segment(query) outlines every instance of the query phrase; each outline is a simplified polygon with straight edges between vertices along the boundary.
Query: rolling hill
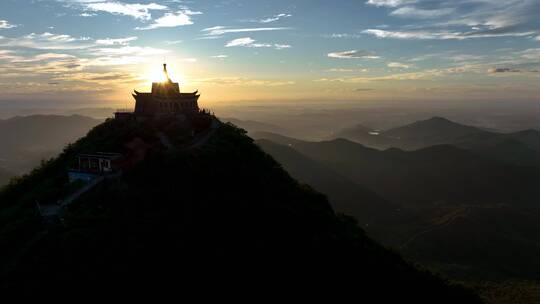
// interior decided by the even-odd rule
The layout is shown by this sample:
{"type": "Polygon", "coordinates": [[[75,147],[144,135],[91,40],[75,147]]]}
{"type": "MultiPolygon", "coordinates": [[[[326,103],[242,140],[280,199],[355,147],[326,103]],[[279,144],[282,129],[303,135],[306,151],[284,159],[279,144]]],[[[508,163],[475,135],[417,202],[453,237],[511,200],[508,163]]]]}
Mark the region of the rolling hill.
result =
{"type": "Polygon", "coordinates": [[[334,208],[340,212],[356,217],[364,226],[374,225],[380,219],[389,217],[396,212],[396,207],[385,200],[372,191],[337,173],[316,161],[312,160],[290,147],[276,144],[271,141],[262,139],[256,142],[264,151],[270,154],[296,179],[312,186],[323,193],[327,194],[334,208]]]}
{"type": "Polygon", "coordinates": [[[420,121],[407,125],[380,132],[376,135],[371,134],[364,126],[357,129],[347,129],[337,133],[333,138],[344,138],[372,147],[380,149],[397,148],[405,150],[415,150],[430,147],[436,145],[451,145],[466,149],[482,156],[518,165],[540,167],[540,132],[533,130],[528,130],[512,133],[498,133],[456,123],[441,117],[435,117],[427,120],[420,121]]]}
{"type": "MultiPolygon", "coordinates": [[[[399,209],[398,213],[371,226],[367,231],[381,242],[399,249],[411,259],[423,262],[456,278],[495,279],[522,278],[537,279],[540,266],[535,257],[540,254],[540,243],[538,218],[540,211],[537,198],[540,194],[536,186],[540,181],[540,169],[513,165],[482,156],[467,150],[447,145],[435,146],[410,152],[394,149],[382,151],[365,147],[357,143],[341,139],[323,142],[306,142],[269,133],[256,133],[254,137],[263,138],[293,149],[328,169],[374,192],[399,209]],[[515,260],[511,255],[520,256],[515,260]]],[[[330,187],[324,188],[313,183],[314,188],[330,196],[335,195],[330,187]]],[[[279,149],[265,150],[279,160],[283,158],[279,149]]],[[[284,168],[293,172],[298,169],[287,162],[283,162],[284,168]]],[[[359,203],[357,212],[361,212],[362,207],[359,203]]]]}

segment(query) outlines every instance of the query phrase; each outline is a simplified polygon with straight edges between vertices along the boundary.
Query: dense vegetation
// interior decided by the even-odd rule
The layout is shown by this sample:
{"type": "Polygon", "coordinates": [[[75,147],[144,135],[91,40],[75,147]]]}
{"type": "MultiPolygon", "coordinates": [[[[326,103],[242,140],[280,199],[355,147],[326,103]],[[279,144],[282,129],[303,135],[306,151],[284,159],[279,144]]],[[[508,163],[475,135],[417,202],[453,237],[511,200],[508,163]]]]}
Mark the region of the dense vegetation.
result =
{"type": "MultiPolygon", "coordinates": [[[[181,289],[180,279],[204,276],[208,289],[212,282],[207,278],[219,278],[217,284],[224,284],[234,276],[244,275],[244,282],[270,282],[273,274],[284,280],[318,281],[331,289],[333,283],[343,282],[364,299],[374,297],[381,302],[390,300],[411,301],[418,303],[478,303],[476,296],[461,287],[451,285],[425,271],[421,271],[407,263],[398,255],[382,247],[367,237],[351,218],[335,214],[324,196],[295,181],[268,155],[264,153],[240,130],[230,125],[222,125],[203,148],[171,151],[159,144],[154,132],[164,132],[177,139],[187,135],[182,132],[176,133],[172,122],[138,124],[110,121],[92,130],[85,138],[67,148],[63,154],[10,185],[0,193],[0,214],[3,225],[0,229],[0,247],[10,249],[1,251],[0,280],[3,290],[48,291],[59,287],[66,290],[90,289],[94,292],[129,286],[143,286],[149,290],[156,285],[173,284],[176,290],[181,289]],[[136,137],[152,147],[145,159],[119,178],[108,181],[79,199],[67,212],[63,224],[55,227],[43,226],[33,210],[34,201],[50,196],[50,189],[65,182],[65,171],[77,152],[100,151],[126,152],[126,143],[132,142],[136,137]]],[[[322,290],[310,290],[316,294],[322,290]]]]}

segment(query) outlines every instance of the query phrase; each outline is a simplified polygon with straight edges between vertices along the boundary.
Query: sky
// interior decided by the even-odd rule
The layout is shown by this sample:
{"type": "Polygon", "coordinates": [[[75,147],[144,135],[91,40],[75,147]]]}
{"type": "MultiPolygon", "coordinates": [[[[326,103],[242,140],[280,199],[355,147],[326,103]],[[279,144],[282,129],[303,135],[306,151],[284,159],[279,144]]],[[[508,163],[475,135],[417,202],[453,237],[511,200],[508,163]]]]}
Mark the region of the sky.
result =
{"type": "Polygon", "coordinates": [[[186,91],[199,90],[205,103],[251,100],[291,101],[316,100],[333,101],[422,100],[497,101],[538,100],[540,94],[540,21],[537,16],[540,11],[540,0],[221,0],[123,0],[115,1],[93,0],[1,0],[0,8],[0,101],[23,103],[57,102],[72,105],[133,105],[131,94],[134,89],[141,91],[149,90],[151,82],[159,78],[163,63],[167,62],[171,76],[186,91]]]}

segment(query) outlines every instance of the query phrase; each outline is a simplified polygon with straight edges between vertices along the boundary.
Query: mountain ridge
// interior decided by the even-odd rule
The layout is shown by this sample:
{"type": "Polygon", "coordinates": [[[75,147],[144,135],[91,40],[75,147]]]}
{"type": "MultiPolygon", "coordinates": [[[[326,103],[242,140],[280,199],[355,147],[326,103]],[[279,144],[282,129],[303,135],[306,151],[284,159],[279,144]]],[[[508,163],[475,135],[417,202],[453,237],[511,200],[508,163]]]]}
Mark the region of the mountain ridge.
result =
{"type": "MultiPolygon", "coordinates": [[[[540,226],[530,219],[539,213],[537,185],[540,181],[540,168],[514,165],[488,157],[451,145],[437,145],[413,151],[405,151],[395,148],[382,151],[365,147],[354,142],[342,139],[320,142],[306,142],[266,133],[257,133],[261,137],[278,142],[289,147],[377,194],[389,202],[398,206],[395,216],[380,219],[379,223],[372,223],[366,230],[378,240],[389,246],[398,248],[411,259],[426,263],[455,278],[464,279],[538,278],[533,271],[539,267],[534,258],[538,253],[540,240],[532,231],[539,231],[540,226]],[[508,259],[509,248],[514,248],[521,259],[508,259]],[[498,255],[490,254],[493,250],[499,251],[498,255]],[[492,228],[496,222],[497,229],[492,228]]],[[[313,184],[317,190],[333,195],[331,188],[313,184]]],[[[282,159],[277,150],[266,150],[278,160],[282,159]]],[[[362,205],[358,204],[356,212],[362,212],[362,205]]],[[[292,166],[284,161],[285,170],[292,166]]]]}
{"type": "Polygon", "coordinates": [[[155,283],[166,283],[172,274],[203,272],[210,276],[216,270],[234,269],[237,274],[247,274],[250,281],[257,277],[266,282],[268,271],[330,282],[343,281],[360,289],[364,298],[393,299],[410,299],[420,303],[481,303],[476,296],[460,287],[450,285],[426,272],[417,270],[398,256],[367,238],[350,218],[336,215],[323,195],[295,181],[269,155],[264,153],[240,130],[231,125],[223,124],[204,146],[191,150],[171,151],[159,143],[155,130],[166,132],[172,139],[178,135],[173,123],[136,125],[110,121],[93,129],[88,135],[67,148],[62,154],[0,192],[0,217],[7,225],[0,229],[0,243],[12,245],[1,253],[0,275],[10,280],[1,280],[3,291],[41,291],[58,286],[72,290],[84,290],[90,285],[94,291],[106,286],[139,286],[147,281],[146,288],[153,289],[155,283]],[[32,211],[35,200],[47,194],[49,189],[35,186],[61,184],[66,168],[76,154],[93,148],[105,150],[119,149],[134,136],[154,145],[146,159],[116,179],[112,179],[84,195],[68,209],[62,225],[43,233],[32,211]],[[362,273],[352,281],[345,273],[362,273]],[[304,267],[313,269],[316,264],[316,271],[303,272],[304,267]],[[329,270],[337,276],[322,275],[329,270]],[[390,288],[394,293],[380,293],[390,288]]]}

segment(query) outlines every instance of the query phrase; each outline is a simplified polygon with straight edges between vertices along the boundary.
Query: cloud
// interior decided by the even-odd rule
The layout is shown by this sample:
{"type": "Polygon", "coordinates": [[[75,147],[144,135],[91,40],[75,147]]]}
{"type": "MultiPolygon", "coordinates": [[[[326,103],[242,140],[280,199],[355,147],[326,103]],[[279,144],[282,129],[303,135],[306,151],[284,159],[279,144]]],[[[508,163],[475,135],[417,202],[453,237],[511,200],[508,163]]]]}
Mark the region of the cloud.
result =
{"type": "Polygon", "coordinates": [[[109,38],[104,39],[100,39],[96,40],[96,43],[100,45],[127,45],[130,43],[128,42],[134,41],[138,39],[138,37],[134,36],[130,37],[113,39],[109,38]]]}
{"type": "Polygon", "coordinates": [[[211,56],[211,58],[220,59],[225,59],[229,57],[228,55],[221,54],[219,55],[211,56]]]}
{"type": "Polygon", "coordinates": [[[292,15],[291,14],[281,13],[265,19],[259,20],[260,23],[270,23],[278,21],[281,19],[286,18],[292,17],[292,15]]]}
{"type": "Polygon", "coordinates": [[[135,82],[139,80],[139,78],[136,74],[117,72],[98,72],[90,73],[71,73],[63,74],[53,77],[52,80],[57,81],[73,81],[93,83],[102,84],[109,84],[113,81],[121,81],[122,83],[131,82],[135,82]]]}
{"type": "Polygon", "coordinates": [[[328,35],[324,35],[325,38],[358,38],[363,37],[359,34],[355,34],[343,33],[335,33],[328,35]]]}
{"type": "Polygon", "coordinates": [[[394,31],[382,31],[368,28],[367,32],[382,38],[417,39],[457,39],[503,37],[522,37],[532,35],[538,36],[538,25],[534,21],[537,17],[535,13],[540,10],[540,2],[535,0],[431,0],[370,0],[365,3],[372,6],[392,8],[388,15],[396,17],[402,17],[422,20],[422,23],[416,24],[412,23],[394,31]]]}
{"type": "Polygon", "coordinates": [[[147,30],[166,27],[175,27],[189,25],[193,24],[191,17],[193,15],[198,15],[203,13],[201,12],[196,12],[188,10],[182,10],[175,13],[167,13],[163,16],[157,19],[153,23],[148,26],[144,27],[137,27],[136,30],[147,30]]]}
{"type": "Polygon", "coordinates": [[[17,25],[10,24],[8,21],[4,20],[0,20],[0,29],[6,29],[15,28],[16,26],[17,25]]]}
{"type": "Polygon", "coordinates": [[[256,43],[256,40],[253,39],[249,37],[244,37],[246,38],[240,38],[229,41],[225,46],[228,47],[239,47],[260,48],[274,48],[278,50],[281,50],[291,48],[292,46],[286,44],[282,44],[260,43],[256,43]]]}
{"type": "Polygon", "coordinates": [[[0,37],[0,46],[17,47],[37,49],[64,50],[72,50],[88,48],[94,45],[89,37],[80,37],[78,38],[63,34],[54,34],[47,32],[40,34],[32,33],[21,37],[13,38],[0,37]]]}
{"type": "Polygon", "coordinates": [[[396,7],[402,5],[415,3],[418,1],[414,0],[370,0],[366,2],[367,4],[376,6],[381,7],[381,6],[390,7],[396,7]]]}
{"type": "Polygon", "coordinates": [[[369,70],[364,68],[365,69],[359,69],[341,68],[333,68],[325,70],[325,72],[338,73],[345,73],[360,72],[362,73],[369,72],[369,70]]]}
{"type": "Polygon", "coordinates": [[[237,77],[215,77],[213,78],[193,79],[192,83],[202,83],[211,84],[217,86],[260,86],[273,87],[294,85],[296,83],[293,81],[283,81],[281,80],[277,81],[273,80],[253,79],[237,77]]]}
{"type": "Polygon", "coordinates": [[[93,17],[97,15],[93,13],[89,13],[85,12],[80,14],[79,15],[79,16],[88,18],[89,17],[93,17]]]}
{"type": "Polygon", "coordinates": [[[448,56],[448,59],[450,59],[456,62],[472,61],[476,61],[485,59],[486,57],[487,56],[479,55],[461,54],[457,54],[459,55],[448,56]]]}
{"type": "Polygon", "coordinates": [[[488,70],[488,73],[492,74],[503,73],[521,73],[522,71],[518,69],[506,68],[492,68],[488,70]]]}
{"type": "Polygon", "coordinates": [[[475,65],[464,65],[464,66],[441,69],[433,69],[416,72],[393,74],[384,76],[364,77],[335,78],[324,78],[316,80],[318,82],[330,82],[353,83],[366,83],[386,81],[404,81],[427,80],[431,80],[436,77],[441,77],[451,75],[458,75],[466,73],[484,73],[486,69],[480,71],[481,66],[475,65]]]}
{"type": "Polygon", "coordinates": [[[540,41],[540,36],[538,36],[534,38],[534,40],[539,41],[540,41]]]}
{"type": "Polygon", "coordinates": [[[151,10],[167,10],[169,7],[159,4],[155,3],[143,4],[135,3],[133,4],[114,1],[110,2],[98,1],[90,1],[93,3],[83,3],[84,8],[89,10],[99,12],[105,12],[117,15],[121,15],[130,16],[136,19],[145,20],[151,20],[151,10]]]}
{"type": "Polygon", "coordinates": [[[226,44],[226,48],[227,47],[245,46],[252,45],[255,41],[255,40],[251,38],[247,37],[245,38],[240,38],[230,41],[226,44]]]}
{"type": "Polygon", "coordinates": [[[169,45],[173,45],[183,43],[183,41],[181,40],[173,40],[175,41],[167,40],[169,41],[165,41],[165,44],[169,45]]]}
{"type": "Polygon", "coordinates": [[[57,53],[44,53],[30,56],[16,55],[11,51],[0,51],[0,60],[7,62],[0,65],[0,72],[1,76],[16,77],[24,76],[29,77],[37,77],[43,74],[52,74],[67,73],[82,70],[82,65],[80,59],[73,55],[57,53]]]}
{"type": "Polygon", "coordinates": [[[379,59],[380,57],[371,52],[363,50],[349,50],[351,51],[333,52],[326,55],[330,58],[345,59],[379,59]]]}
{"type": "Polygon", "coordinates": [[[412,67],[412,65],[396,62],[391,62],[387,64],[388,67],[393,68],[404,69],[408,69],[412,67]]]}
{"type": "Polygon", "coordinates": [[[518,53],[522,58],[530,60],[539,60],[540,62],[540,48],[535,48],[533,49],[528,49],[524,51],[518,53]]]}
{"type": "Polygon", "coordinates": [[[208,28],[202,30],[205,34],[207,36],[220,36],[231,33],[241,33],[252,32],[271,31],[275,31],[288,30],[291,28],[281,27],[277,27],[255,28],[230,28],[223,26],[218,26],[214,27],[208,28]]]}
{"type": "Polygon", "coordinates": [[[536,32],[520,32],[488,31],[452,32],[448,31],[392,31],[377,29],[369,29],[362,31],[362,33],[372,35],[378,38],[405,39],[430,40],[460,40],[480,38],[509,37],[519,37],[530,36],[536,32]]]}
{"type": "Polygon", "coordinates": [[[420,9],[415,7],[409,6],[405,6],[407,7],[402,7],[395,10],[390,15],[408,18],[420,18],[424,19],[435,18],[451,14],[456,10],[453,8],[429,9],[420,9]]]}
{"type": "Polygon", "coordinates": [[[150,47],[128,46],[124,46],[117,48],[100,48],[92,49],[92,52],[103,55],[119,55],[140,56],[151,56],[165,54],[170,52],[169,50],[159,49],[150,47]]]}
{"type": "Polygon", "coordinates": [[[67,54],[53,53],[42,53],[44,54],[40,54],[30,57],[22,57],[12,60],[13,63],[21,63],[25,62],[28,63],[32,62],[51,61],[69,59],[77,58],[75,56],[67,54]]]}
{"type": "Polygon", "coordinates": [[[14,51],[8,50],[0,50],[0,60],[3,61],[11,61],[16,59],[20,57],[16,55],[14,51]]]}

